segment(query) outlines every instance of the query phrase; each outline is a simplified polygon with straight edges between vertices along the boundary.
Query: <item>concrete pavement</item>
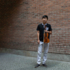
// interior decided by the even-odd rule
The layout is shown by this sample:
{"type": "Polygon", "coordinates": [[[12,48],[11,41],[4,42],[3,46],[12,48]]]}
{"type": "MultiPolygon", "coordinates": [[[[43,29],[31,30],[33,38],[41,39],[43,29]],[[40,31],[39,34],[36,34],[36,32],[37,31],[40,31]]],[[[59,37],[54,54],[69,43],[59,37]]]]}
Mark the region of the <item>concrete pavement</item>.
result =
{"type": "Polygon", "coordinates": [[[36,59],[38,58],[32,57],[31,57],[19,55],[6,53],[0,53],[0,70],[70,70],[70,62],[59,61],[53,60],[49,60],[49,58],[46,62],[46,63],[48,67],[47,68],[42,66],[38,67],[39,68],[34,68],[36,64],[36,59]]]}

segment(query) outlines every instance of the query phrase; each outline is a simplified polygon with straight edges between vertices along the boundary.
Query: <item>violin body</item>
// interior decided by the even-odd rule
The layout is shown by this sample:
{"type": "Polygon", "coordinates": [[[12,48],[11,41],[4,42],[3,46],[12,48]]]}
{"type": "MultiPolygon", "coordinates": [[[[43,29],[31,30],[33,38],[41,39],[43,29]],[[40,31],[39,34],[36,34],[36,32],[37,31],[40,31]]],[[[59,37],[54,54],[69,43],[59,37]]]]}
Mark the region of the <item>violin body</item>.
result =
{"type": "Polygon", "coordinates": [[[44,43],[49,43],[50,41],[48,37],[50,35],[48,33],[44,33],[44,43]]]}
{"type": "MultiPolygon", "coordinates": [[[[44,43],[49,43],[50,41],[48,37],[49,35],[49,33],[45,32],[44,33],[44,43]]],[[[46,27],[45,28],[46,30],[46,27]]]]}

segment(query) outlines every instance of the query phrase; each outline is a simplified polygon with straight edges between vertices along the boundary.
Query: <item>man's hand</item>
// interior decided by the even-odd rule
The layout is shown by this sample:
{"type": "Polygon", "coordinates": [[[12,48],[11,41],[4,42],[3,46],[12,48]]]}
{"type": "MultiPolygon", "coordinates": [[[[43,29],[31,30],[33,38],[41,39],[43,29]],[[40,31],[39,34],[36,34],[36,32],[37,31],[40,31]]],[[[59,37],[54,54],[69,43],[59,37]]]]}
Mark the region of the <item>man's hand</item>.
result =
{"type": "Polygon", "coordinates": [[[45,30],[45,32],[52,34],[52,31],[49,31],[45,30]]]}
{"type": "Polygon", "coordinates": [[[40,40],[38,40],[38,45],[40,42],[40,40]]]}
{"type": "Polygon", "coordinates": [[[45,32],[49,33],[48,32],[50,31],[45,30],[45,32]]]}

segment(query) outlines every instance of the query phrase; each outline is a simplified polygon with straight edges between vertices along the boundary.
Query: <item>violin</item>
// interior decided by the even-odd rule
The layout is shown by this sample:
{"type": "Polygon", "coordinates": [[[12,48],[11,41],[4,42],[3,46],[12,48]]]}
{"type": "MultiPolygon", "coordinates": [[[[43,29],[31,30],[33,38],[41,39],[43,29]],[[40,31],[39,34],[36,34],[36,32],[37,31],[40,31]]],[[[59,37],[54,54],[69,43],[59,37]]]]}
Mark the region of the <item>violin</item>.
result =
{"type": "MultiPolygon", "coordinates": [[[[44,43],[49,43],[50,41],[48,37],[49,35],[50,34],[44,31],[44,43]]],[[[47,26],[46,28],[46,24],[44,30],[46,30],[47,26]]]]}

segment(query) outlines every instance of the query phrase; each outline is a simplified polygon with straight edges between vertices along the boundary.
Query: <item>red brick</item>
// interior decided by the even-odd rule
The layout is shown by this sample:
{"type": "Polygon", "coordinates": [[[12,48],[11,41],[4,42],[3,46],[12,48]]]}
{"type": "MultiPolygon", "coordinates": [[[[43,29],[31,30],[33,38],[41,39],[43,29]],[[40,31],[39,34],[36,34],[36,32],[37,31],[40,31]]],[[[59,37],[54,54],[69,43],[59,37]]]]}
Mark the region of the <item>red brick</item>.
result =
{"type": "Polygon", "coordinates": [[[70,5],[69,0],[58,0],[60,1],[52,0],[16,0],[18,1],[14,0],[0,0],[0,47],[5,48],[18,49],[29,50],[33,51],[37,51],[38,47],[37,39],[36,28],[38,24],[42,22],[41,17],[45,14],[47,14],[49,17],[48,23],[51,24],[52,28],[53,29],[52,34],[50,38],[50,45],[49,52],[55,53],[70,54],[70,49],[69,51],[70,47],[70,5]]]}

